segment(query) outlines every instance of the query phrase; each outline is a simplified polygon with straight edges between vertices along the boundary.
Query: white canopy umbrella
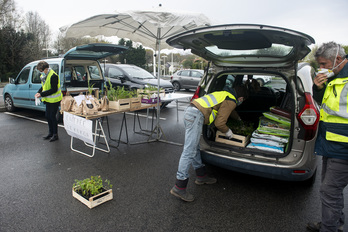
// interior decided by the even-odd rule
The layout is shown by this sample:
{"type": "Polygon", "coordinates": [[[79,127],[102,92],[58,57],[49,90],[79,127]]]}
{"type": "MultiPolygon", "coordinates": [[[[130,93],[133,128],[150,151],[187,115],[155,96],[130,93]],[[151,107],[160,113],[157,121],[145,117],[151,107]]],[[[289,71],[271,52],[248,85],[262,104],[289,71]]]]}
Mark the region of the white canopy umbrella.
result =
{"type": "MultiPolygon", "coordinates": [[[[157,51],[158,57],[158,70],[157,74],[158,80],[158,90],[160,85],[160,50],[171,47],[165,43],[160,42],[176,34],[199,27],[210,26],[211,22],[205,15],[198,13],[171,11],[165,9],[160,6],[160,7],[150,10],[138,10],[112,14],[103,14],[94,16],[81,21],[69,26],[60,28],[60,31],[65,34],[66,37],[78,37],[89,36],[93,37],[101,35],[108,37],[109,36],[116,36],[120,38],[126,38],[135,42],[139,42],[145,47],[149,47],[157,51]]],[[[160,138],[159,133],[160,125],[159,127],[160,108],[158,102],[157,109],[157,139],[160,138]]]]}

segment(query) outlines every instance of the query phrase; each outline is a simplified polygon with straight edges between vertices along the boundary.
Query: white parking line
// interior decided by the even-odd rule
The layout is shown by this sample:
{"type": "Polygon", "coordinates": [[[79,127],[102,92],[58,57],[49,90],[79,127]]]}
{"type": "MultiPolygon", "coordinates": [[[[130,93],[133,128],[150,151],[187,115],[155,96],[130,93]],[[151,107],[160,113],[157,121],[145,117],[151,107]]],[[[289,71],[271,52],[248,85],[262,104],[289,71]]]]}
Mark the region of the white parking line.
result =
{"type": "MultiPolygon", "coordinates": [[[[33,121],[46,124],[48,123],[45,121],[39,120],[24,116],[13,113],[7,112],[3,112],[6,114],[14,116],[21,118],[22,118],[33,121]]],[[[64,126],[62,125],[57,124],[59,125],[57,126],[64,128],[64,126]]]]}

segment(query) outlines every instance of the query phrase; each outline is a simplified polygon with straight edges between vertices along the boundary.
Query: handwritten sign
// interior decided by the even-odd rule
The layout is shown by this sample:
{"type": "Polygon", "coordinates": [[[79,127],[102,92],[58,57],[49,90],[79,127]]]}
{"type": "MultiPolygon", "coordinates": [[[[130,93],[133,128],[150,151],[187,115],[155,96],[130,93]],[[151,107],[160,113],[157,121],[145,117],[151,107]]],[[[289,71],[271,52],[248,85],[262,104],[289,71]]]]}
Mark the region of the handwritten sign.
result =
{"type": "Polygon", "coordinates": [[[94,145],[93,137],[92,124],[93,126],[92,121],[72,114],[67,112],[64,112],[64,127],[67,133],[71,136],[79,139],[86,142],[87,143],[94,145]]]}

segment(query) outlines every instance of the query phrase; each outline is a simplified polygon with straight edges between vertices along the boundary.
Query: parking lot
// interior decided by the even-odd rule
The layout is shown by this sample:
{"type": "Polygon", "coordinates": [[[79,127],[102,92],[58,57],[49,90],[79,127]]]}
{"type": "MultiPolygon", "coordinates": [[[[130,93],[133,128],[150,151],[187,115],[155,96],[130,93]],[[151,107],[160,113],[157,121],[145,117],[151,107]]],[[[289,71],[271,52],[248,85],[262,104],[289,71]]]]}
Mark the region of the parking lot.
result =
{"type": "MultiPolygon", "coordinates": [[[[319,177],[321,165],[317,173],[317,180],[311,188],[294,183],[275,181],[229,171],[208,165],[208,170],[218,179],[218,183],[210,186],[198,186],[194,184],[194,177],[189,180],[189,190],[197,197],[193,203],[186,203],[175,198],[168,192],[173,185],[182,147],[159,141],[134,145],[122,144],[117,148],[111,148],[110,154],[97,151],[94,157],[89,158],[70,150],[70,138],[63,127],[59,128],[59,141],[52,143],[42,140],[47,131],[43,112],[21,110],[13,114],[0,112],[0,140],[1,154],[0,173],[1,177],[0,200],[0,231],[306,231],[305,226],[308,221],[320,220],[319,177]],[[75,179],[83,179],[98,174],[104,179],[109,179],[113,185],[114,199],[95,208],[90,209],[72,197],[72,186],[75,179]]],[[[179,102],[179,123],[176,119],[176,108],[174,102],[162,110],[160,124],[167,140],[176,143],[184,143],[183,110],[189,102],[179,102]]],[[[130,142],[146,141],[147,136],[133,133],[133,114],[127,114],[127,123],[130,142]]],[[[118,134],[122,115],[113,115],[109,117],[111,132],[115,138],[118,134]]],[[[144,126],[146,111],[140,111],[141,122],[144,126]]],[[[83,142],[77,144],[78,148],[85,149],[83,142]]]]}

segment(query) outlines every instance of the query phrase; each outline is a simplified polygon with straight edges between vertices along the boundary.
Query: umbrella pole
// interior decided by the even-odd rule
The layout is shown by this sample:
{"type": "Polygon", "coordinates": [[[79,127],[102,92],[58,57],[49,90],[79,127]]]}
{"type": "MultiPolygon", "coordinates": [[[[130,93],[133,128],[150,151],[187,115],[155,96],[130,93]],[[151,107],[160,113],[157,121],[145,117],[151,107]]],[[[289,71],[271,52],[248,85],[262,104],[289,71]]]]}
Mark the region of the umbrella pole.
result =
{"type": "MultiPolygon", "coordinates": [[[[160,73],[161,69],[160,52],[160,43],[161,43],[160,39],[157,39],[158,53],[158,71],[157,75],[158,81],[158,89],[157,112],[157,120],[156,128],[157,136],[157,140],[161,139],[160,138],[159,129],[160,131],[159,119],[160,121],[160,104],[159,100],[160,92],[160,73]]],[[[158,38],[160,38],[160,29],[158,29],[158,38]]]]}

